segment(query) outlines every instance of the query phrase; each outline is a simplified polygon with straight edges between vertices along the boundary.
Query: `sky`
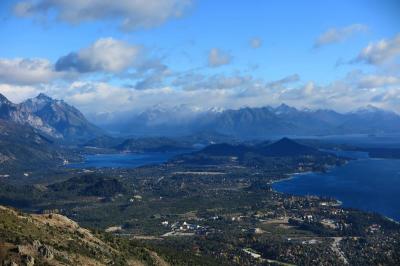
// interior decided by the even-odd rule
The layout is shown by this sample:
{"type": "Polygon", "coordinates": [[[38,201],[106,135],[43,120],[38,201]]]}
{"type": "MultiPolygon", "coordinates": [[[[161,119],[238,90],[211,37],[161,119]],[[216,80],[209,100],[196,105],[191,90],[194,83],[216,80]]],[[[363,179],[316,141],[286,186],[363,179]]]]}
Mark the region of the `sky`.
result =
{"type": "Polygon", "coordinates": [[[72,104],[93,120],[129,113],[138,113],[155,107],[172,108],[184,106],[196,112],[212,108],[231,109],[246,107],[274,106],[284,103],[298,108],[329,109],[345,112],[371,105],[400,113],[400,2],[396,0],[359,0],[349,1],[285,0],[279,1],[247,0],[124,0],[114,1],[92,0],[1,0],[0,5],[0,92],[14,102],[20,102],[41,92],[72,104]]]}

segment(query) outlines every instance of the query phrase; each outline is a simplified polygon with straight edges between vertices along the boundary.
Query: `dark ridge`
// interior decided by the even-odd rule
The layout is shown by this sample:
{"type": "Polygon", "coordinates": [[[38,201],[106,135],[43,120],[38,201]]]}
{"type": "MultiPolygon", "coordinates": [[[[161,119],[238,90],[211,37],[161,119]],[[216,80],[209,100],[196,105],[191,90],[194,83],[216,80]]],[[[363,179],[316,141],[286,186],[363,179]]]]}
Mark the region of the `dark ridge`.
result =
{"type": "Polygon", "coordinates": [[[114,178],[109,178],[101,176],[94,174],[88,174],[82,176],[74,177],[68,180],[50,185],[48,188],[58,193],[63,193],[88,196],[110,197],[120,193],[125,193],[126,189],[120,181],[114,178]]]}
{"type": "Polygon", "coordinates": [[[226,143],[211,145],[206,147],[197,153],[212,156],[235,156],[240,157],[247,153],[252,153],[270,157],[302,156],[307,155],[316,155],[322,153],[317,150],[311,147],[300,144],[288,138],[283,138],[278,141],[271,144],[264,142],[254,146],[236,145],[226,144],[226,143]]]}
{"type": "Polygon", "coordinates": [[[318,150],[311,147],[300,144],[288,138],[283,138],[278,141],[267,146],[260,150],[260,153],[266,156],[274,156],[278,157],[291,156],[316,155],[321,153],[318,150]]]}
{"type": "Polygon", "coordinates": [[[222,144],[216,144],[208,146],[203,149],[198,153],[200,153],[213,156],[241,156],[246,153],[254,151],[252,148],[244,145],[233,145],[225,143],[220,143],[222,144]]]}

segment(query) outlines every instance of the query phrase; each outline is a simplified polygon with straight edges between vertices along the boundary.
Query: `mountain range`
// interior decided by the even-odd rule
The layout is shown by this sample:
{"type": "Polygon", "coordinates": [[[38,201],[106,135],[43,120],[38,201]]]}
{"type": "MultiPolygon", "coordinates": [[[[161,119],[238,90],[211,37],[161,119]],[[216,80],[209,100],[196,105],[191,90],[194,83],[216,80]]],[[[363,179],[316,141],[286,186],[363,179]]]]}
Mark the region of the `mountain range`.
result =
{"type": "Polygon", "coordinates": [[[235,110],[210,109],[205,111],[201,111],[185,106],[170,109],[162,108],[154,108],[136,115],[131,115],[127,120],[112,124],[113,131],[118,130],[121,135],[125,135],[180,136],[207,131],[212,131],[242,139],[279,137],[284,136],[304,136],[358,134],[385,134],[400,133],[400,116],[396,113],[371,106],[345,113],[340,113],[332,110],[322,109],[314,110],[306,109],[302,110],[283,104],[277,107],[262,107],[252,108],[248,107],[235,110]]]}
{"type": "Polygon", "coordinates": [[[225,110],[214,108],[203,111],[186,105],[173,108],[164,108],[157,106],[141,113],[117,120],[112,124],[97,126],[88,121],[79,110],[61,100],[55,100],[43,94],[18,104],[11,103],[7,98],[0,94],[0,119],[14,122],[21,125],[31,126],[43,135],[62,143],[85,143],[95,138],[105,136],[107,132],[116,132],[123,137],[130,136],[143,137],[160,136],[179,137],[200,134],[204,132],[212,132],[240,139],[257,139],[275,138],[286,136],[306,136],[360,134],[400,134],[400,116],[396,113],[370,106],[350,112],[342,113],[325,109],[312,110],[308,109],[297,109],[284,104],[277,107],[270,106],[253,108],[248,107],[235,110],[231,109],[225,110]]]}

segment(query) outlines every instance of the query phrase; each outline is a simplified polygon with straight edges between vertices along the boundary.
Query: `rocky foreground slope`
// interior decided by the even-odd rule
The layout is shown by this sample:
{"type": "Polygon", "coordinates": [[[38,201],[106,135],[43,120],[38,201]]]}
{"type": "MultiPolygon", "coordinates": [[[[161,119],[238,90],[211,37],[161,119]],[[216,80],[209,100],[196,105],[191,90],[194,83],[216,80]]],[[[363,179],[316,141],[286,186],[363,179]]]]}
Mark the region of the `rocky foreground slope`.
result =
{"type": "Polygon", "coordinates": [[[25,214],[4,206],[0,206],[0,265],[76,265],[168,265],[163,259],[154,252],[142,247],[137,246],[122,239],[118,239],[100,232],[94,233],[87,229],[82,228],[75,222],[62,215],[56,214],[25,214]]]}

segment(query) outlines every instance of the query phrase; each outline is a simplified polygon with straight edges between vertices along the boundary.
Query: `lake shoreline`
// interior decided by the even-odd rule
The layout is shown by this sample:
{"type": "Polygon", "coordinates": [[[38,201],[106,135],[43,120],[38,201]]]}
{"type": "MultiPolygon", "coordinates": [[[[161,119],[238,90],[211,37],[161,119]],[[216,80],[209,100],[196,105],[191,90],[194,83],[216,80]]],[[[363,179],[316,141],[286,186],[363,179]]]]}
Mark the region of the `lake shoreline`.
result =
{"type": "Polygon", "coordinates": [[[321,197],[330,197],[342,202],[342,206],[346,208],[353,208],[369,212],[375,212],[389,219],[400,222],[400,213],[398,212],[396,199],[392,195],[397,195],[400,191],[396,190],[397,185],[400,181],[400,174],[398,171],[399,166],[395,159],[380,159],[372,158],[366,159],[351,160],[343,165],[335,167],[326,172],[313,172],[293,173],[288,177],[270,182],[274,191],[291,195],[305,196],[308,195],[315,195],[321,197]],[[373,166],[379,164],[379,166],[373,166]]]}
{"type": "Polygon", "coordinates": [[[64,166],[71,169],[96,169],[109,168],[130,169],[145,166],[164,163],[178,155],[183,154],[182,151],[174,151],[168,152],[162,151],[164,152],[147,152],[137,153],[129,152],[113,153],[105,154],[101,153],[95,154],[84,154],[82,162],[75,163],[71,163],[64,166]]]}

